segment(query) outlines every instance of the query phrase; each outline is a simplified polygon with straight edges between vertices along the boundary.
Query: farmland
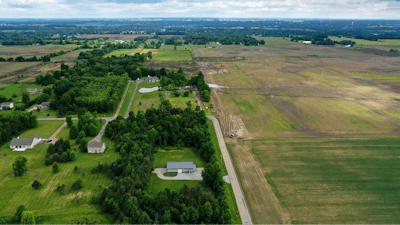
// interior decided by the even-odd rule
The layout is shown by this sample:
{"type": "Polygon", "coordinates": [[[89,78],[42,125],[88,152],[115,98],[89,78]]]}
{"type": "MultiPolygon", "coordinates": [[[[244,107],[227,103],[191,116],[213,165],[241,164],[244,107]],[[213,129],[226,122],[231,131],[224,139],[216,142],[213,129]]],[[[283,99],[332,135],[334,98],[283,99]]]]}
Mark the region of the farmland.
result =
{"type": "Polygon", "coordinates": [[[14,59],[19,56],[23,56],[25,58],[30,58],[34,56],[38,57],[61,51],[67,51],[75,49],[75,48],[79,46],[70,44],[68,45],[46,45],[34,46],[30,45],[14,46],[0,46],[0,57],[7,58],[13,57],[14,59]]]}
{"type": "MultiPolygon", "coordinates": [[[[265,46],[222,46],[218,49],[212,48],[200,48],[193,50],[193,54],[199,57],[244,57],[244,60],[228,62],[216,62],[202,69],[208,83],[223,86],[212,90],[213,113],[219,118],[224,134],[234,134],[235,138],[226,140],[243,191],[254,223],[398,223],[397,208],[389,196],[394,196],[395,187],[388,191],[382,187],[395,185],[397,174],[384,174],[383,170],[397,173],[393,163],[397,158],[395,150],[399,143],[396,137],[399,135],[400,114],[399,93],[399,57],[380,56],[375,52],[347,49],[340,46],[308,46],[282,38],[256,37],[266,41],[265,46]]],[[[388,42],[384,47],[390,48],[396,42],[388,42]]],[[[372,49],[378,46],[363,46],[372,49]]]]}
{"type": "Polygon", "coordinates": [[[192,56],[189,50],[173,50],[161,49],[157,52],[158,53],[153,55],[153,60],[172,61],[177,61],[192,60],[192,56]]]}

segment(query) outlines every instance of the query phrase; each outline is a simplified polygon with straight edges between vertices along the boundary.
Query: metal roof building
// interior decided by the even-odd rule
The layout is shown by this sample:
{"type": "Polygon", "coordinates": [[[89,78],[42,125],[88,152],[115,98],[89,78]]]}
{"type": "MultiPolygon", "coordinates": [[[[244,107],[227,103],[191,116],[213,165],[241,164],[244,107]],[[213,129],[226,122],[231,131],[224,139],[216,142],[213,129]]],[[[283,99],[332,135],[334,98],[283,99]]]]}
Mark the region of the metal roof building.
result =
{"type": "Polygon", "coordinates": [[[167,162],[167,172],[171,173],[175,172],[179,173],[183,173],[196,172],[197,169],[195,164],[193,164],[193,161],[176,161],[172,162],[167,162]]]}

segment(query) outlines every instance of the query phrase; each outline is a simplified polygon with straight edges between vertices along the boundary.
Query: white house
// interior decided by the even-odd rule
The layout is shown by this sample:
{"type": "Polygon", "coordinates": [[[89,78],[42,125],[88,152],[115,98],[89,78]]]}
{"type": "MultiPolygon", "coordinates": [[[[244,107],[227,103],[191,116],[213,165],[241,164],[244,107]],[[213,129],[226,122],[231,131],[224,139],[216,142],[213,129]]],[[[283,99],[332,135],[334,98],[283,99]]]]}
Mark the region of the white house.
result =
{"type": "Polygon", "coordinates": [[[155,76],[156,77],[151,77],[149,74],[148,76],[145,80],[145,82],[152,83],[158,82],[161,80],[159,78],[155,76]]]}
{"type": "Polygon", "coordinates": [[[14,105],[11,101],[10,103],[1,103],[0,107],[1,109],[5,108],[9,108],[10,109],[14,107],[14,105]]]}
{"type": "Polygon", "coordinates": [[[40,135],[37,134],[33,137],[29,138],[25,138],[21,137],[13,138],[10,144],[10,148],[15,150],[12,151],[24,151],[27,149],[31,149],[35,147],[35,145],[39,143],[42,139],[40,135]]]}
{"type": "Polygon", "coordinates": [[[34,93],[34,92],[38,92],[38,89],[36,88],[27,88],[27,92],[34,93]]]}
{"type": "Polygon", "coordinates": [[[350,45],[346,45],[344,46],[348,48],[349,47],[353,47],[350,45]]]}
{"type": "Polygon", "coordinates": [[[94,141],[89,142],[87,146],[87,149],[88,153],[104,153],[104,152],[106,148],[105,143],[104,143],[96,140],[92,140],[94,141]]]}
{"type": "Polygon", "coordinates": [[[306,45],[311,44],[313,43],[310,41],[303,41],[303,44],[308,44],[306,45]]]}

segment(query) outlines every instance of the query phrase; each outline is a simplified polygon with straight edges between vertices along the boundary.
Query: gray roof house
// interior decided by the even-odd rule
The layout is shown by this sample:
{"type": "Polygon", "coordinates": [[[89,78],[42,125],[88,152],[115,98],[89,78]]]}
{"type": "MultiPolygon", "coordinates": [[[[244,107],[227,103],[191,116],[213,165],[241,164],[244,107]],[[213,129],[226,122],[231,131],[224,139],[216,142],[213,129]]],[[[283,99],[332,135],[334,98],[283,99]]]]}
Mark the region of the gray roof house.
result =
{"type": "Polygon", "coordinates": [[[106,148],[105,143],[101,142],[102,141],[93,140],[92,141],[88,143],[87,148],[88,153],[104,153],[104,152],[106,148]]]}
{"type": "Polygon", "coordinates": [[[174,172],[181,173],[185,173],[196,172],[197,169],[195,164],[193,164],[193,161],[174,161],[172,162],[167,162],[167,172],[172,173],[176,173],[174,172]]]}
{"type": "Polygon", "coordinates": [[[12,151],[25,151],[26,149],[30,149],[35,147],[35,145],[39,143],[42,139],[40,135],[36,134],[34,137],[26,138],[21,137],[13,138],[10,144],[10,148],[15,150],[12,151]]]}
{"type": "Polygon", "coordinates": [[[50,102],[43,102],[37,106],[37,108],[42,109],[44,109],[49,108],[50,104],[50,102]]]}
{"type": "Polygon", "coordinates": [[[153,83],[158,82],[160,81],[158,77],[151,77],[149,74],[148,76],[145,80],[145,82],[153,83]]]}
{"type": "Polygon", "coordinates": [[[6,108],[13,108],[14,106],[15,105],[11,102],[8,103],[4,102],[6,103],[1,103],[0,107],[1,109],[6,108]]]}

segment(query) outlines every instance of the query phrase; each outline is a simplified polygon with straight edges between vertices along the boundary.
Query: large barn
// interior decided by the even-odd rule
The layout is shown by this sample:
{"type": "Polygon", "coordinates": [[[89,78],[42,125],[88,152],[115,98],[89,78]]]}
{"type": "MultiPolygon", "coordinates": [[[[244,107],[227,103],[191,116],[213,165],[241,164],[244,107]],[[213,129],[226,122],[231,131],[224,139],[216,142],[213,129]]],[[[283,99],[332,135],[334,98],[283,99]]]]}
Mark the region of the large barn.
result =
{"type": "Polygon", "coordinates": [[[167,162],[167,172],[170,173],[185,173],[196,172],[196,168],[197,169],[195,164],[193,164],[193,161],[175,161],[173,162],[167,162]]]}

